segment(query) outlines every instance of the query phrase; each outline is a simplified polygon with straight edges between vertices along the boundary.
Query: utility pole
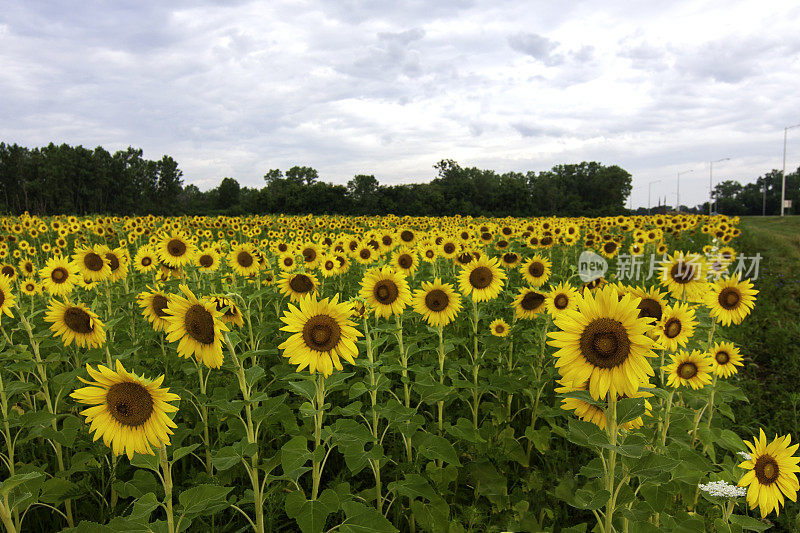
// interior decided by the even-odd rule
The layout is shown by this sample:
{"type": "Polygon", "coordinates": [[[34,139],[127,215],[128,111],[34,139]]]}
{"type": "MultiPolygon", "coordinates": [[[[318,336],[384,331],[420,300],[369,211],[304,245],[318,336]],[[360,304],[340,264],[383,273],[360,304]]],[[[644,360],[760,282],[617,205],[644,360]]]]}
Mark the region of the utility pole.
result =
{"type": "Polygon", "coordinates": [[[713,184],[713,164],[719,162],[730,160],[730,158],[725,158],[714,161],[710,161],[709,188],[709,217],[712,213],[712,206],[713,184]]]}
{"type": "Polygon", "coordinates": [[[648,183],[648,215],[652,214],[651,213],[651,190],[653,183],[658,183],[662,180],[655,180],[648,183]]]}
{"type": "Polygon", "coordinates": [[[800,127],[800,124],[795,124],[797,125],[789,126],[784,128],[784,135],[783,158],[782,183],[781,194],[780,212],[780,216],[784,216],[785,190],[786,182],[785,178],[786,166],[786,161],[787,139],[788,130],[800,127]]]}
{"type": "Polygon", "coordinates": [[[680,200],[680,178],[681,174],[684,174],[689,173],[694,171],[692,170],[688,170],[686,171],[678,171],[677,174],[677,180],[676,203],[676,211],[679,212],[681,207],[680,200]]]}

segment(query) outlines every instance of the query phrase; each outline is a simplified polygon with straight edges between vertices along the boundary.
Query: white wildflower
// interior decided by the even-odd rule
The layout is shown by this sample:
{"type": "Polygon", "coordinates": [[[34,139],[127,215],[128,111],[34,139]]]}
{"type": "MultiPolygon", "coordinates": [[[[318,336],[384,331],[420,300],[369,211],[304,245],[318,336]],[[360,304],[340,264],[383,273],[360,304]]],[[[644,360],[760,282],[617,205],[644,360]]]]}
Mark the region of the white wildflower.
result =
{"type": "Polygon", "coordinates": [[[747,492],[747,488],[737,486],[724,481],[712,481],[706,484],[700,484],[699,488],[713,497],[733,498],[746,496],[747,492]]]}
{"type": "Polygon", "coordinates": [[[742,451],[740,451],[736,453],[746,460],[751,460],[752,458],[750,454],[746,452],[742,451]]]}

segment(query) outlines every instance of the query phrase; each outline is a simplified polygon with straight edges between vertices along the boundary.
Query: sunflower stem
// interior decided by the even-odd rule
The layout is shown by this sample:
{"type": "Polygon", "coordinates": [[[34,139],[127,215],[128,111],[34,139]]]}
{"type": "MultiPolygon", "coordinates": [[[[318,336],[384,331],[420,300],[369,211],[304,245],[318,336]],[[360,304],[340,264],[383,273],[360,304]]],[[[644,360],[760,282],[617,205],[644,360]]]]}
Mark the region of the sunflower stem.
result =
{"type": "Polygon", "coordinates": [[[664,420],[661,437],[661,446],[664,447],[666,442],[667,435],[670,422],[670,417],[673,399],[676,389],[673,388],[670,392],[670,394],[667,401],[667,405],[664,417],[664,420]]]}
{"type": "MultiPolygon", "coordinates": [[[[444,367],[445,357],[443,337],[443,326],[438,326],[438,336],[439,342],[438,349],[439,371],[439,381],[440,385],[444,386],[444,367]]],[[[438,403],[438,430],[440,435],[443,435],[444,400],[440,400],[438,403]]],[[[441,468],[441,461],[439,461],[440,465],[441,468]]]]}
{"type": "MultiPolygon", "coordinates": [[[[372,426],[372,434],[375,447],[379,444],[378,429],[377,396],[377,382],[375,378],[374,367],[374,357],[371,336],[369,332],[368,319],[367,321],[366,314],[363,320],[367,354],[369,365],[369,373],[370,387],[369,391],[371,402],[372,426]]],[[[379,460],[371,460],[375,479],[376,505],[378,512],[382,512],[382,504],[383,502],[379,460]]]]}
{"type": "MultiPolygon", "coordinates": [[[[613,524],[613,513],[615,505],[615,480],[616,450],[611,448],[608,452],[608,460],[606,466],[606,488],[609,493],[609,499],[606,506],[604,530],[605,533],[611,533],[614,531],[613,524]]],[[[612,447],[616,447],[618,434],[617,425],[617,400],[616,393],[609,392],[608,397],[608,408],[606,413],[608,438],[612,447]]]]}
{"type": "Polygon", "coordinates": [[[11,517],[10,509],[9,508],[8,495],[4,495],[3,501],[0,501],[0,518],[6,529],[8,533],[16,533],[17,529],[11,517]]]}
{"type": "Polygon", "coordinates": [[[473,425],[474,429],[478,430],[480,397],[479,392],[479,382],[478,380],[480,367],[478,353],[478,336],[479,310],[477,300],[473,298],[473,351],[472,355],[473,371],[473,404],[471,409],[473,417],[473,425]]]}
{"type": "Polygon", "coordinates": [[[165,508],[167,516],[168,532],[173,533],[175,532],[172,491],[173,491],[173,484],[171,470],[171,466],[167,459],[166,445],[162,443],[159,449],[159,462],[162,473],[162,477],[165,494],[165,508]]]}
{"type": "MultiPolygon", "coordinates": [[[[707,422],[707,426],[710,430],[713,415],[714,411],[714,404],[715,398],[716,388],[718,377],[716,370],[715,369],[713,376],[712,386],[710,396],[708,402],[708,412],[709,414],[707,422]]],[[[713,321],[711,329],[709,333],[707,352],[710,353],[712,347],[713,337],[715,332],[716,322],[717,321],[713,321]]]]}
{"type": "Polygon", "coordinates": [[[205,404],[206,388],[206,382],[203,377],[202,364],[195,362],[197,367],[198,373],[200,391],[203,397],[203,401],[200,404],[200,413],[203,425],[203,438],[205,450],[205,460],[207,473],[213,476],[213,468],[211,456],[211,449],[208,419],[208,409],[205,404]]]}
{"type": "Polygon", "coordinates": [[[312,467],[313,482],[312,487],[312,500],[317,500],[319,489],[322,471],[321,470],[321,462],[316,458],[318,454],[317,450],[322,446],[321,441],[321,437],[324,413],[325,387],[325,380],[324,375],[320,373],[317,377],[316,382],[315,409],[315,413],[314,422],[315,420],[314,435],[315,442],[314,457],[312,467]]]}

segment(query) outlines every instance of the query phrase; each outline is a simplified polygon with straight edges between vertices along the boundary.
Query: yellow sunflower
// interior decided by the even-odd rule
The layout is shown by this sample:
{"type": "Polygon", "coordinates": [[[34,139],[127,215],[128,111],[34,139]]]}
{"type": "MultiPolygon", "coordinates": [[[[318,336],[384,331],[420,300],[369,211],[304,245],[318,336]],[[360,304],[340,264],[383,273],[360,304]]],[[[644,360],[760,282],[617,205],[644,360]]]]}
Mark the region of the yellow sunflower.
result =
{"type": "Polygon", "coordinates": [[[311,294],[316,294],[318,290],[318,282],[315,276],[309,273],[283,273],[277,283],[280,290],[283,295],[289,297],[292,302],[297,303],[305,296],[311,294]]]}
{"type": "Polygon", "coordinates": [[[209,297],[214,303],[218,311],[222,312],[222,316],[221,319],[224,323],[238,327],[242,327],[244,323],[241,312],[233,299],[220,295],[214,295],[209,297]]]}
{"type": "Polygon", "coordinates": [[[93,440],[97,442],[102,436],[104,444],[110,448],[115,455],[126,454],[130,461],[135,453],[154,455],[153,447],[158,448],[163,444],[170,445],[171,428],[178,427],[167,414],[176,412],[179,408],[167,402],[180,400],[180,396],[169,392],[169,388],[160,388],[165,376],[150,380],[127,371],[118,359],[115,371],[100,364],[96,371],[87,363],[87,372],[94,381],[88,381],[80,378],[87,386],[75,390],[70,396],[81,403],[92,405],[79,413],[86,416],[86,422],[90,424],[90,432],[94,432],[93,440]]]}
{"type": "Polygon", "coordinates": [[[531,288],[521,288],[511,305],[514,309],[516,317],[522,319],[532,319],[547,309],[545,303],[547,299],[546,295],[539,292],[531,288]]]}
{"type": "Polygon", "coordinates": [[[490,323],[489,328],[492,335],[498,337],[505,337],[509,334],[510,330],[509,326],[505,320],[501,319],[496,319],[490,323]]]}
{"type": "Polygon", "coordinates": [[[548,281],[551,274],[551,267],[552,265],[550,260],[538,254],[535,254],[523,263],[520,268],[524,278],[532,287],[540,287],[548,281]]]}
{"type": "Polygon", "coordinates": [[[74,264],[69,262],[66,258],[59,256],[54,256],[47,260],[46,264],[39,272],[44,287],[52,296],[64,296],[70,293],[75,285],[79,282],[80,276],[74,264]]]}
{"type": "Polygon", "coordinates": [[[287,325],[280,329],[293,334],[277,347],[283,351],[282,355],[288,358],[291,364],[297,365],[297,373],[306,368],[312,373],[320,372],[326,377],[332,373],[334,368],[342,370],[341,358],[352,364],[359,353],[355,342],[362,333],[355,329],[355,323],[350,320],[353,312],[351,303],[338,303],[338,294],[331,299],[318,300],[314,294],[301,298],[298,308],[290,303],[281,320],[287,325]]]}
{"type": "Polygon", "coordinates": [[[155,332],[164,331],[167,324],[166,319],[169,316],[166,311],[169,301],[170,296],[158,288],[142,292],[137,295],[137,303],[142,309],[142,314],[151,324],[155,332]]]}
{"type": "Polygon", "coordinates": [[[667,385],[677,388],[681,386],[689,386],[693,389],[699,389],[710,383],[712,379],[712,361],[708,354],[697,350],[689,351],[681,350],[676,353],[670,354],[672,362],[664,367],[667,377],[667,385]]]}
{"type": "Polygon", "coordinates": [[[665,307],[667,306],[666,293],[663,293],[656,287],[645,288],[641,287],[631,287],[629,292],[636,297],[640,298],[640,302],[638,306],[639,312],[639,316],[643,318],[652,318],[654,325],[660,322],[664,312],[665,307]]]}
{"type": "Polygon", "coordinates": [[[396,271],[406,276],[412,275],[417,269],[419,265],[419,258],[416,252],[407,247],[401,246],[394,253],[391,260],[391,266],[395,268],[396,271]]]}
{"type": "Polygon", "coordinates": [[[660,283],[677,299],[683,299],[693,302],[698,302],[702,300],[708,288],[706,279],[707,269],[705,258],[701,254],[677,252],[661,263],[660,283]]]}
{"type": "Polygon", "coordinates": [[[27,259],[21,259],[18,264],[19,271],[21,272],[24,277],[30,277],[34,276],[36,272],[36,268],[34,264],[31,260],[27,259]]]}
{"type": "Polygon", "coordinates": [[[115,282],[126,277],[128,272],[128,260],[127,251],[123,248],[110,249],[106,246],[102,246],[104,257],[109,266],[110,271],[107,279],[111,282],[115,282]]]}
{"type": "Polygon", "coordinates": [[[4,276],[0,276],[0,316],[1,318],[3,313],[10,317],[14,317],[10,310],[15,306],[15,297],[12,292],[11,287],[11,280],[4,276]]]}
{"type": "Polygon", "coordinates": [[[437,327],[445,326],[454,320],[462,306],[460,297],[451,284],[443,283],[436,277],[432,283],[423,281],[421,284],[422,288],[413,292],[412,305],[415,311],[422,315],[429,325],[437,327]]]}
{"type": "Polygon", "coordinates": [[[685,346],[694,334],[697,323],[694,310],[684,303],[677,303],[673,306],[665,306],[659,326],[655,331],[659,345],[663,348],[669,351],[674,351],[681,347],[685,346]]]}
{"type": "Polygon", "coordinates": [[[186,358],[193,356],[209,368],[219,368],[222,364],[224,357],[222,350],[222,339],[223,333],[229,331],[227,327],[221,320],[222,313],[217,310],[214,303],[206,300],[199,300],[190,290],[187,285],[181,284],[180,289],[185,297],[178,295],[172,295],[169,299],[164,319],[166,323],[165,331],[169,342],[180,341],[177,350],[179,355],[186,358]]]}
{"type": "Polygon", "coordinates": [[[506,274],[499,266],[496,258],[490,258],[482,257],[464,267],[458,275],[461,293],[470,295],[473,300],[477,302],[487,301],[496,298],[502,290],[506,274]]]}
{"type": "Polygon", "coordinates": [[[706,304],[710,310],[710,316],[723,325],[740,324],[751,311],[755,304],[757,290],[753,289],[753,284],[748,280],[739,281],[739,276],[736,274],[727,279],[721,279],[711,284],[710,289],[706,295],[706,304]]]}
{"type": "Polygon", "coordinates": [[[244,276],[250,276],[256,274],[259,270],[260,266],[256,258],[255,249],[251,244],[246,243],[232,247],[227,259],[228,264],[237,275],[244,276]]]}
{"type": "Polygon", "coordinates": [[[742,356],[737,347],[733,343],[725,342],[721,342],[714,345],[709,352],[712,362],[712,367],[717,376],[723,378],[727,378],[738,372],[737,366],[743,366],[742,360],[742,356]]]}
{"type": "Polygon", "coordinates": [[[738,482],[739,487],[748,487],[746,499],[751,510],[759,507],[763,519],[773,510],[778,514],[785,498],[796,501],[797,493],[800,488],[798,481],[797,474],[800,470],[798,464],[800,458],[794,455],[798,448],[798,444],[791,445],[791,436],[776,437],[769,444],[762,428],[759,437],[752,442],[744,441],[751,453],[750,458],[737,465],[747,471],[738,482]]]}
{"type": "Polygon", "coordinates": [[[612,287],[604,287],[593,294],[586,290],[578,302],[578,309],[567,311],[554,319],[554,323],[561,331],[550,332],[548,344],[557,348],[555,365],[566,380],[573,383],[588,382],[590,395],[595,399],[605,398],[608,393],[632,397],[655,373],[647,359],[656,355],[652,352],[653,341],[645,335],[649,328],[648,320],[638,316],[638,299],[626,294],[621,300],[612,287]]]}
{"type": "Polygon", "coordinates": [[[374,268],[366,272],[361,283],[360,295],[374,311],[377,316],[387,318],[393,315],[401,315],[406,307],[411,304],[411,294],[407,280],[388,266],[380,269],[374,268]]]}
{"type": "Polygon", "coordinates": [[[195,263],[198,267],[200,271],[206,273],[218,271],[220,264],[220,254],[213,248],[207,248],[207,249],[200,251],[196,254],[195,263]]]}
{"type": "Polygon", "coordinates": [[[22,293],[31,296],[38,294],[42,291],[42,287],[40,283],[32,279],[27,279],[19,284],[19,288],[22,293]]]}
{"type": "Polygon", "coordinates": [[[141,246],[138,250],[134,257],[133,265],[136,270],[140,272],[149,272],[156,268],[158,264],[158,258],[156,253],[148,246],[141,246]]]}
{"type": "Polygon", "coordinates": [[[545,304],[547,312],[554,318],[564,313],[568,310],[573,310],[577,308],[577,302],[581,296],[575,288],[565,283],[560,283],[551,287],[551,289],[546,295],[546,299],[545,304]]]}
{"type": "Polygon", "coordinates": [[[157,253],[160,261],[170,268],[178,268],[191,263],[196,252],[196,248],[191,239],[181,232],[174,232],[164,236],[157,244],[157,253]]]}
{"type": "Polygon", "coordinates": [[[0,274],[5,277],[12,281],[17,278],[17,271],[12,265],[8,264],[3,264],[0,268],[0,274]]]}
{"type": "Polygon", "coordinates": [[[98,316],[82,303],[60,302],[54,299],[50,301],[44,321],[51,323],[50,330],[55,334],[61,336],[66,347],[74,341],[77,346],[93,348],[102,346],[105,342],[106,336],[103,322],[99,320],[98,316]]]}
{"type": "Polygon", "coordinates": [[[96,245],[93,247],[83,247],[78,249],[72,256],[72,263],[83,277],[91,281],[101,281],[107,279],[111,272],[110,264],[105,259],[105,253],[102,246],[96,245]]]}

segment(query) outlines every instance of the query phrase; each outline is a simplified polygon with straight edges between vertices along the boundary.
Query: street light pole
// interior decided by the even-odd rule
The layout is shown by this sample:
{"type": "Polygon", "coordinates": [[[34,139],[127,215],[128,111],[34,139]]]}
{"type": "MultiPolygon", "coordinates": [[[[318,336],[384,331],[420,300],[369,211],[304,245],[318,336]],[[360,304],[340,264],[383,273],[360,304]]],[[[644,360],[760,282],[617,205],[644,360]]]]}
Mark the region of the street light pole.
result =
{"type": "Polygon", "coordinates": [[[710,164],[709,187],[709,217],[712,213],[713,179],[713,164],[719,162],[730,160],[730,158],[724,158],[715,161],[711,161],[710,164]]]}
{"type": "Polygon", "coordinates": [[[658,183],[662,180],[655,180],[648,183],[648,215],[652,214],[651,213],[651,190],[652,184],[657,183],[658,183]]]}
{"type": "Polygon", "coordinates": [[[780,210],[780,215],[784,217],[785,190],[786,179],[785,181],[786,161],[787,139],[788,130],[800,127],[800,124],[795,124],[797,125],[789,126],[784,128],[784,135],[783,158],[782,183],[781,195],[780,210]]]}
{"type": "Polygon", "coordinates": [[[676,211],[680,213],[680,178],[681,174],[684,174],[689,173],[694,171],[692,170],[688,170],[686,171],[678,171],[677,174],[677,181],[676,204],[676,211]]]}

